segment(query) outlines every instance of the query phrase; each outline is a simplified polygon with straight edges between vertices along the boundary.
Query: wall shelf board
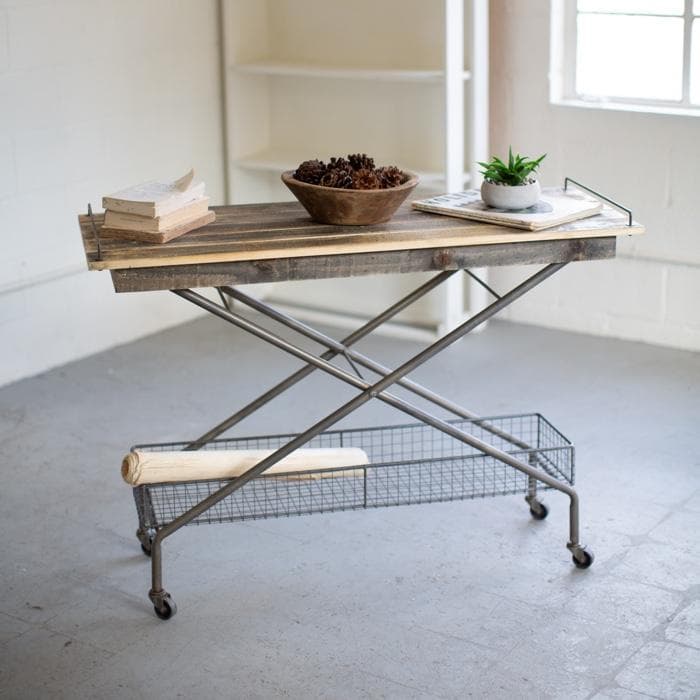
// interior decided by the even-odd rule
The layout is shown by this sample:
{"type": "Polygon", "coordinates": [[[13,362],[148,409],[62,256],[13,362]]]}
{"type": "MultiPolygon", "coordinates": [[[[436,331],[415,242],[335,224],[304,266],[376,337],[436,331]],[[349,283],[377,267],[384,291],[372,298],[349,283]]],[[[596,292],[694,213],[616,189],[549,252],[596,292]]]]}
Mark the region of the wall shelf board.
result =
{"type": "MultiPolygon", "coordinates": [[[[266,150],[245,157],[233,159],[232,165],[243,170],[276,173],[281,173],[286,170],[294,169],[299,163],[308,158],[308,154],[296,154],[280,151],[266,150]]],[[[410,163],[399,162],[400,166],[417,174],[420,178],[422,184],[437,184],[445,182],[445,174],[441,171],[425,169],[418,167],[412,167],[410,163]]],[[[463,181],[466,186],[471,180],[470,172],[464,172],[463,181]]]]}
{"type": "MultiPolygon", "coordinates": [[[[271,60],[263,61],[231,65],[231,70],[237,73],[249,75],[330,79],[376,81],[385,82],[416,82],[441,83],[444,79],[444,70],[422,70],[367,68],[336,67],[271,60]]],[[[462,80],[467,81],[471,79],[471,71],[462,71],[462,80]]]]}

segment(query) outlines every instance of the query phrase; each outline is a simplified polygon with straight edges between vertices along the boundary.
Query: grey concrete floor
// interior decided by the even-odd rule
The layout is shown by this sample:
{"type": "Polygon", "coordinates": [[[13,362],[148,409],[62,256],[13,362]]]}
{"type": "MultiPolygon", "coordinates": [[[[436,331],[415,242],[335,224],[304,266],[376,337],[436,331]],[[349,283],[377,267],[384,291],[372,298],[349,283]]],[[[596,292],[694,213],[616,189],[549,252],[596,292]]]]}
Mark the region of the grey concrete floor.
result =
{"type": "MultiPolygon", "coordinates": [[[[699,467],[700,355],[496,322],[483,333],[466,339],[415,373],[416,378],[482,414],[540,411],[575,441],[584,540],[596,553],[596,564],[586,572],[573,568],[567,550],[567,498],[549,493],[550,518],[534,522],[521,496],[193,528],[178,531],[164,546],[165,584],[180,608],[168,623],[157,619],[148,600],[149,566],[134,537],[136,523],[131,492],[118,475],[121,455],[135,442],[194,437],[299,365],[214,319],[203,319],[0,389],[0,470],[0,696],[4,698],[644,698],[692,698],[700,692],[700,473],[699,467]]],[[[317,373],[302,391],[293,391],[239,426],[239,434],[303,429],[354,392],[317,373]]],[[[360,344],[364,351],[392,365],[416,351],[418,345],[379,337],[360,344]]],[[[373,425],[404,420],[394,410],[373,401],[345,424],[373,425]]]]}

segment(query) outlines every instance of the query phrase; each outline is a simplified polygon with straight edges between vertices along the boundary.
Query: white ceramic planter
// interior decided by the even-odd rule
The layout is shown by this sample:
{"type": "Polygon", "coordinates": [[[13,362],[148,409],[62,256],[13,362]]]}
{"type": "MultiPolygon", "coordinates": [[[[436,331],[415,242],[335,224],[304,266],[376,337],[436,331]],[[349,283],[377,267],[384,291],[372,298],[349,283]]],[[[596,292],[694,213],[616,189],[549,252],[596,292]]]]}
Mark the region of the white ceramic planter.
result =
{"type": "Polygon", "coordinates": [[[485,181],[481,184],[481,192],[482,200],[490,207],[507,210],[515,210],[524,209],[532,206],[539,201],[541,193],[540,182],[536,180],[531,184],[517,186],[499,185],[485,181]]]}

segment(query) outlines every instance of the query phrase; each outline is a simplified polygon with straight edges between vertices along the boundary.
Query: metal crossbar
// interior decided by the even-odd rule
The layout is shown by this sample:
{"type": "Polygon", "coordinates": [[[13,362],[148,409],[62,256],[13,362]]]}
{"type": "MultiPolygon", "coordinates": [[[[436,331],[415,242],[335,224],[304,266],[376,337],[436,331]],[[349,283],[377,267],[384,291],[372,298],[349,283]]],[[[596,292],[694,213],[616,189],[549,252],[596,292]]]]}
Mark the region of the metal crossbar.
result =
{"type": "MultiPolygon", "coordinates": [[[[361,380],[362,376],[354,365],[352,360],[382,376],[388,375],[392,370],[360,353],[349,349],[341,343],[261,301],[250,296],[234,288],[226,286],[218,289],[220,292],[279,322],[284,325],[344,356],[361,380]]],[[[413,381],[403,377],[395,383],[399,386],[461,418],[468,419],[474,421],[479,419],[478,415],[446,399],[434,392],[413,381]]],[[[479,424],[494,435],[503,438],[514,446],[525,450],[532,449],[530,445],[515,437],[503,432],[498,428],[484,423],[479,424]]],[[[545,471],[548,470],[544,461],[545,471]]]]}
{"type": "MultiPolygon", "coordinates": [[[[307,364],[239,410],[221,422],[184,448],[188,450],[195,450],[199,449],[284,392],[315,371],[317,367],[311,363],[307,364]]],[[[341,344],[347,348],[351,346],[432,290],[457,272],[456,269],[439,273],[394,304],[389,307],[342,340],[341,344]]],[[[329,350],[320,357],[325,360],[331,359],[337,355],[337,351],[329,350]]]]}
{"type": "MultiPolygon", "coordinates": [[[[497,300],[393,370],[350,348],[353,344],[417,299],[446,280],[454,271],[440,273],[340,342],[231,287],[218,288],[223,306],[191,290],[172,290],[175,294],[305,362],[305,366],[194,441],[183,446],[185,450],[201,449],[222,433],[318,368],[357,389],[360,393],[301,433],[274,445],[274,452],[238,477],[205,491],[190,488],[185,510],[157,526],[152,540],[148,540],[152,561],[152,588],[149,594],[157,610],[168,606],[169,596],[162,587],[162,541],[183,526],[196,521],[290,453],[311,441],[371,399],[379,399],[473,450],[475,455],[495,461],[525,475],[528,485],[528,500],[533,508],[542,506],[536,500],[536,484],[540,483],[567,494],[570,500],[568,546],[578,566],[588,566],[593,559],[579,540],[579,515],[578,496],[555,461],[536,455],[526,441],[505,431],[406,377],[410,372],[442,351],[565,266],[564,262],[549,264],[503,295],[494,294],[497,300]],[[228,298],[236,299],[290,328],[326,346],[328,350],[318,357],[235,312],[228,302],[228,298]],[[457,424],[440,419],[387,391],[394,383],[471,423],[457,424]],[[328,360],[343,354],[353,368],[353,362],[378,374],[380,378],[372,383],[333,364],[328,360]],[[496,439],[497,446],[486,441],[484,433],[496,439]],[[193,493],[204,497],[198,501],[191,497],[193,493]]],[[[153,513],[153,502],[144,505],[153,513]]]]}

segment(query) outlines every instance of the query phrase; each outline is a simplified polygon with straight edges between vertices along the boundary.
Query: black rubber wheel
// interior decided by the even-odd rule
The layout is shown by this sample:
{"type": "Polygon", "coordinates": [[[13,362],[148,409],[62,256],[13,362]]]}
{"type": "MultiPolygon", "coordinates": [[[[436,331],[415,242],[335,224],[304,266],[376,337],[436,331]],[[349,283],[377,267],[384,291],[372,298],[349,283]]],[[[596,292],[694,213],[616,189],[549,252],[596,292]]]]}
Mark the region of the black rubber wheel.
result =
{"type": "Polygon", "coordinates": [[[154,609],[156,616],[162,620],[167,620],[171,618],[175,615],[177,611],[177,607],[174,601],[168,595],[162,602],[162,607],[160,608],[154,604],[154,609]]]}
{"type": "Polygon", "coordinates": [[[581,551],[583,555],[583,559],[579,559],[573,554],[572,557],[573,562],[577,568],[582,569],[586,569],[590,567],[594,561],[594,557],[593,553],[586,550],[581,551]]]}
{"type": "Polygon", "coordinates": [[[537,520],[543,520],[547,518],[549,511],[547,507],[543,503],[538,503],[536,507],[530,506],[530,512],[532,517],[537,520]]]}
{"type": "Polygon", "coordinates": [[[153,535],[139,528],[136,532],[136,536],[141,546],[143,553],[147,556],[151,557],[151,544],[153,540],[153,535]]]}

